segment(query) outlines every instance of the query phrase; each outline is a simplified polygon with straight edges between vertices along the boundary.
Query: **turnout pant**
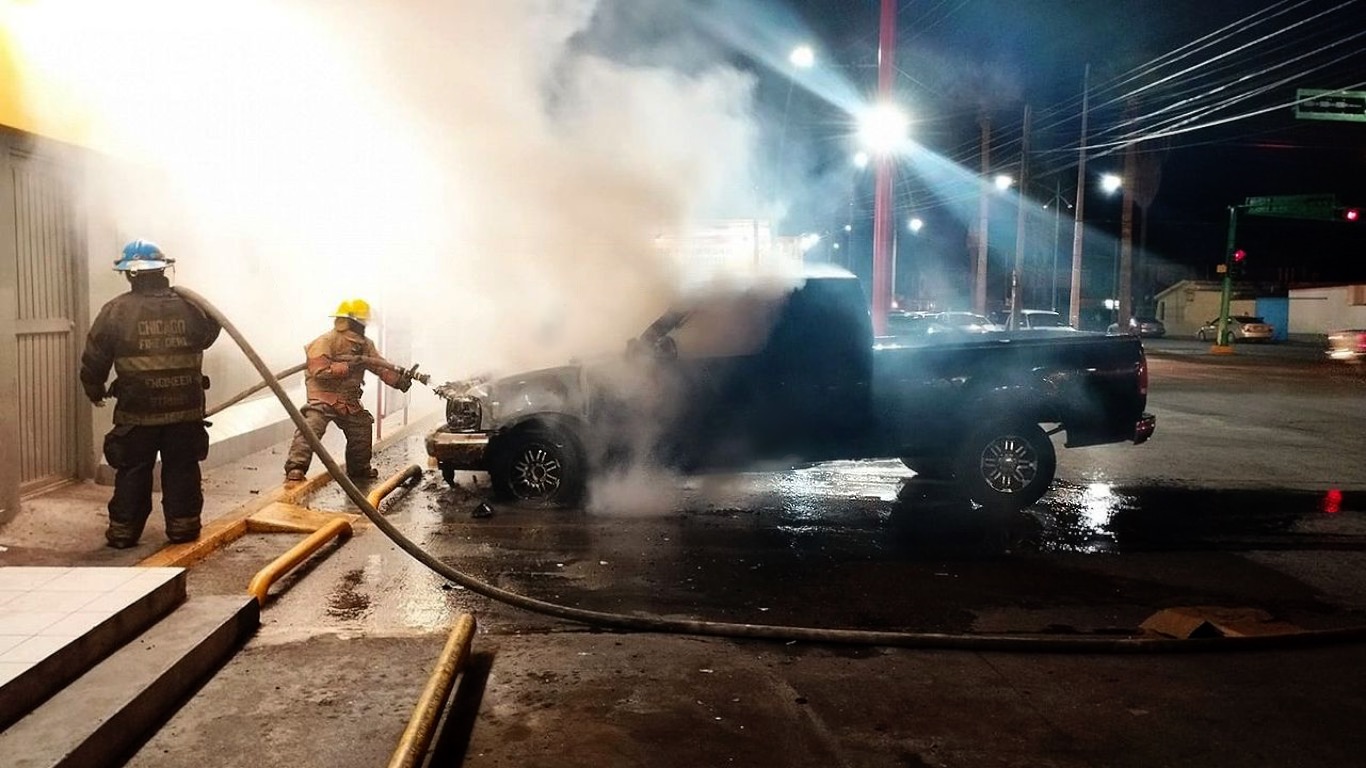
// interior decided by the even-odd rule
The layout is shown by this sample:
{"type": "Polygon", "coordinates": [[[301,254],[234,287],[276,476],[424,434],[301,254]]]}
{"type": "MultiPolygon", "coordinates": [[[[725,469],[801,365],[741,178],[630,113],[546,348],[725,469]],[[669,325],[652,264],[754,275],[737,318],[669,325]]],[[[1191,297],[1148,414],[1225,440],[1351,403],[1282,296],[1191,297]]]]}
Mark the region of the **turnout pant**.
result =
{"type": "MultiPolygon", "coordinates": [[[[308,404],[301,409],[302,415],[314,433],[321,439],[329,423],[336,422],[346,437],[345,461],[347,474],[358,476],[369,470],[372,458],[372,428],[375,418],[365,409],[352,413],[342,413],[325,404],[308,404]]],[[[307,473],[313,456],[313,450],[301,431],[296,431],[285,466],[286,472],[296,469],[307,473]]]]}
{"type": "Polygon", "coordinates": [[[153,471],[159,454],[161,458],[162,504],[168,538],[174,542],[192,541],[199,537],[203,502],[200,463],[208,455],[209,438],[205,421],[191,421],[157,426],[117,425],[105,436],[103,450],[106,461],[115,471],[114,493],[108,504],[110,523],[105,535],[110,542],[130,544],[139,540],[152,509],[153,471]]]}

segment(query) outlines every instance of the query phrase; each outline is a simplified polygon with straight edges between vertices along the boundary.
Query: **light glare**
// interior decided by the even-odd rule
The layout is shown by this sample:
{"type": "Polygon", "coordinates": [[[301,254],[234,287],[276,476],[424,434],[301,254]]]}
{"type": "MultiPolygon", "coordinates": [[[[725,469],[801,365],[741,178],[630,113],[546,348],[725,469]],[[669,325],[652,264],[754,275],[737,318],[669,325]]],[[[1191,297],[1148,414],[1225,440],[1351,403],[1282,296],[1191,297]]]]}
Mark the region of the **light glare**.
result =
{"type": "Polygon", "coordinates": [[[903,111],[893,104],[880,103],[865,111],[859,118],[860,140],[873,154],[883,154],[895,151],[906,141],[909,129],[909,119],[903,111]]]}
{"type": "Polygon", "coordinates": [[[814,66],[815,60],[815,53],[813,48],[808,45],[799,45],[792,50],[789,56],[789,62],[795,67],[799,69],[809,69],[814,66]]]}

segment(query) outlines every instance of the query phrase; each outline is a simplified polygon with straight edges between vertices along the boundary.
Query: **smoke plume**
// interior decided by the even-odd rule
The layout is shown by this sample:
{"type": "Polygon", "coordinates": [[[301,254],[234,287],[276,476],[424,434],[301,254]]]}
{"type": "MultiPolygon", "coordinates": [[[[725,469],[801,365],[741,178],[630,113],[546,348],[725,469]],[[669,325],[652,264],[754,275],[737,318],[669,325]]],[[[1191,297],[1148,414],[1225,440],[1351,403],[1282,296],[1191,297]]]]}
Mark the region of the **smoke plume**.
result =
{"type": "MultiPolygon", "coordinates": [[[[342,297],[367,297],[384,323],[411,338],[411,355],[440,377],[561,362],[568,354],[617,349],[675,297],[681,266],[654,247],[660,235],[716,214],[753,215],[730,206],[746,197],[753,136],[750,75],[702,57],[703,46],[671,45],[665,65],[629,43],[640,8],[623,17],[608,0],[484,0],[326,3],[291,0],[77,2],[49,0],[20,7],[13,24],[27,111],[55,124],[79,126],[82,142],[105,151],[110,159],[80,181],[118,236],[90,246],[113,255],[123,238],[150,237],[178,259],[176,281],[200,291],[231,315],[273,363],[295,363],[302,344],[328,327],[326,316],[342,297]]],[[[91,282],[97,303],[123,288],[112,277],[91,282]]]]}

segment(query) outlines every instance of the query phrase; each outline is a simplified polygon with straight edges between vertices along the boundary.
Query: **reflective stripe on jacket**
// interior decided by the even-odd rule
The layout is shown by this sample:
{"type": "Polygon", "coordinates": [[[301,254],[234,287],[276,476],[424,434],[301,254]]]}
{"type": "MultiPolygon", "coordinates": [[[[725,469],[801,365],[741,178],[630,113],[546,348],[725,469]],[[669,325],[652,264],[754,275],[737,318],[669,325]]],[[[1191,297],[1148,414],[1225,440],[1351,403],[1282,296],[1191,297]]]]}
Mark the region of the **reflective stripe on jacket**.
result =
{"type": "Polygon", "coordinates": [[[205,403],[202,354],[216,339],[220,331],[218,323],[174,293],[163,275],[147,274],[135,278],[132,291],[114,298],[103,307],[91,327],[82,356],[80,378],[87,396],[93,401],[112,396],[118,399],[113,418],[115,424],[162,425],[203,419],[205,403]],[[107,391],[104,384],[112,367],[117,377],[107,391]]]}
{"type": "Polygon", "coordinates": [[[353,330],[339,331],[333,329],[319,336],[305,347],[307,364],[306,381],[306,395],[309,403],[326,405],[343,414],[357,413],[365,409],[360,402],[363,390],[363,377],[367,370],[375,374],[385,383],[391,386],[396,385],[401,376],[398,372],[380,366],[369,366],[356,362],[354,358],[368,358],[379,361],[383,360],[373,342],[353,330]],[[334,362],[346,362],[348,370],[343,376],[333,375],[331,368],[334,362]]]}

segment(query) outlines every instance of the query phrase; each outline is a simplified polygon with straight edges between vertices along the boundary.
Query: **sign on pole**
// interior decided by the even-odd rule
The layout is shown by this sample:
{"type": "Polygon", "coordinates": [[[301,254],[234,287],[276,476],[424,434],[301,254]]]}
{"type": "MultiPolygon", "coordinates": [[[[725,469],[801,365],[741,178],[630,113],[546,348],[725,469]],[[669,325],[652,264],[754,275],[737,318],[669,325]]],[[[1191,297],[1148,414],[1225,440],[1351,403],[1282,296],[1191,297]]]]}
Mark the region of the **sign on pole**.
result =
{"type": "Polygon", "coordinates": [[[1360,122],[1366,122],[1366,91],[1356,91],[1313,89],[1302,89],[1297,89],[1296,100],[1294,107],[1296,119],[1303,119],[1360,122]]]}
{"type": "Polygon", "coordinates": [[[1335,194],[1312,194],[1303,195],[1247,197],[1242,209],[1249,215],[1258,216],[1321,220],[1335,220],[1338,206],[1335,194]]]}

